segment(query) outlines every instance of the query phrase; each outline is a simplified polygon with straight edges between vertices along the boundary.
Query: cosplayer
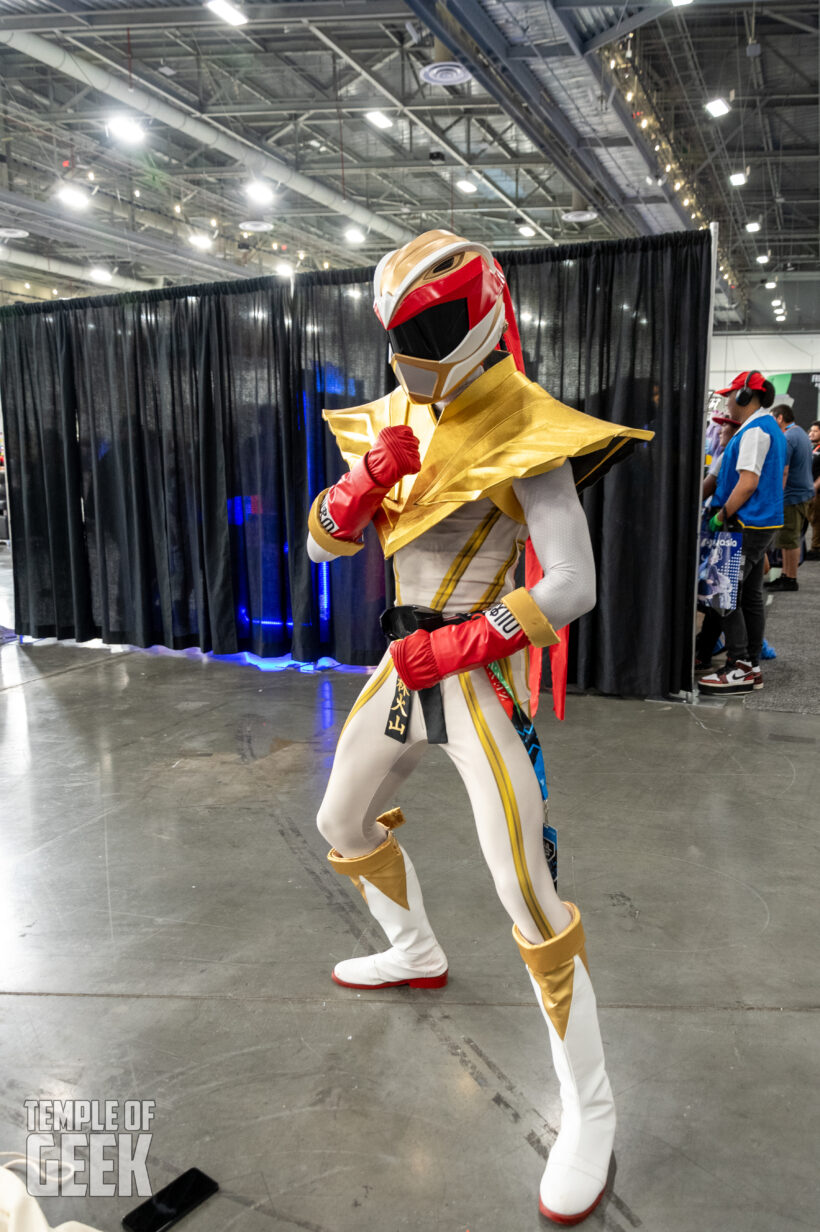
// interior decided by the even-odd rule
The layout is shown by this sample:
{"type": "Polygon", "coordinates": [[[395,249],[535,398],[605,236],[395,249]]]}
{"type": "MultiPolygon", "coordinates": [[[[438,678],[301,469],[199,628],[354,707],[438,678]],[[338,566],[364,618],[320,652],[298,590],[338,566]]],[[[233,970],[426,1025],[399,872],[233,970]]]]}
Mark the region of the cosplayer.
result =
{"type": "Polygon", "coordinates": [[[315,563],[359,552],[364,528],[373,521],[395,573],[396,603],[381,619],[390,647],[345,722],[318,822],[334,869],[352,880],[391,944],[384,953],[338,962],[332,979],[348,988],[439,988],[447,982],[448,963],[427,918],[413,863],[393,832],[405,819],[391,799],[431,742],[442,744],[465,783],[475,817],[478,838],[545,1020],[562,1100],[561,1128],[540,1183],[540,1211],[560,1224],[578,1223],[596,1206],[604,1192],[616,1124],[578,908],[556,894],[543,844],[544,805],[534,763],[514,719],[531,713],[531,688],[537,696],[541,648],[566,645],[557,632],[595,605],[594,564],[587,523],[576,492],[650,434],[603,422],[563,406],[523,375],[515,323],[503,275],[487,248],[443,231],[430,231],[382,259],[375,272],[375,310],[390,339],[392,366],[401,387],[366,407],[324,413],[351,471],[316,499],[310,513],[308,551],[315,563]],[[524,587],[514,588],[515,565],[529,537],[534,551],[524,587]]]}

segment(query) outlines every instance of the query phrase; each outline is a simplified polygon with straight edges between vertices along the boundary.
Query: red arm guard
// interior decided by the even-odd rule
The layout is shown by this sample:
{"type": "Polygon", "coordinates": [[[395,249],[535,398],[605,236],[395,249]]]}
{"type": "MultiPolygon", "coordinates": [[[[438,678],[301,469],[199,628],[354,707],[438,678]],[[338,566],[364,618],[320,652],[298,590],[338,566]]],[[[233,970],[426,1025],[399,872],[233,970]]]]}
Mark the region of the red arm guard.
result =
{"type": "Polygon", "coordinates": [[[324,529],[333,537],[345,540],[357,540],[379,508],[386,494],[404,475],[416,473],[421,465],[418,442],[408,425],[382,428],[372,449],[344,476],[328,491],[319,517],[324,529]]]}
{"type": "MultiPolygon", "coordinates": [[[[487,612],[462,623],[445,626],[432,632],[421,630],[391,644],[389,649],[399,676],[411,691],[431,687],[446,676],[459,672],[465,672],[513,654],[532,642],[517,618],[505,603],[500,602],[487,612]]],[[[555,637],[551,628],[539,612],[539,616],[546,630],[555,637]]],[[[513,592],[517,597],[527,592],[513,592]]]]}

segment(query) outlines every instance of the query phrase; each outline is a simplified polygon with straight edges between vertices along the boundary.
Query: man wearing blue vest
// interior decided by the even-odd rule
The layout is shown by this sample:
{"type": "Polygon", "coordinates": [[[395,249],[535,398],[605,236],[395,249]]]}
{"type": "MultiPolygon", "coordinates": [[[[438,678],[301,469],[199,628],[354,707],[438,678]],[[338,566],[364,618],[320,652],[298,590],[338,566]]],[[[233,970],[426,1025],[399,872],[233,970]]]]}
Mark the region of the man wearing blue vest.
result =
{"type": "Polygon", "coordinates": [[[759,662],[765,629],[763,578],[765,554],[777,529],[784,524],[783,486],[787,444],[781,428],[769,411],[775,396],[774,386],[757,371],[740,373],[729,387],[718,392],[727,398],[727,414],[742,424],[725,449],[712,506],[711,529],[717,534],[724,527],[743,531],[743,563],[736,609],[725,616],[726,663],[723,668],[701,678],[699,688],[704,694],[739,695],[764,687],[759,662]]]}

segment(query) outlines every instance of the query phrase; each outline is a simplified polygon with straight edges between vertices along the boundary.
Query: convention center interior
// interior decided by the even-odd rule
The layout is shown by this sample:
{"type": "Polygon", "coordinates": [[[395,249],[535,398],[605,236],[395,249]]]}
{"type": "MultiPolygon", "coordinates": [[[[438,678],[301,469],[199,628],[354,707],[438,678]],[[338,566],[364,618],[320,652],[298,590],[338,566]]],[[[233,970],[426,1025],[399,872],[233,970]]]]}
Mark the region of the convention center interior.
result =
{"type": "Polygon", "coordinates": [[[0,0],[0,1232],[537,1232],[570,1225],[601,1232],[816,1232],[820,1225],[820,1079],[818,969],[820,836],[813,756],[820,746],[820,0],[0,0]]]}

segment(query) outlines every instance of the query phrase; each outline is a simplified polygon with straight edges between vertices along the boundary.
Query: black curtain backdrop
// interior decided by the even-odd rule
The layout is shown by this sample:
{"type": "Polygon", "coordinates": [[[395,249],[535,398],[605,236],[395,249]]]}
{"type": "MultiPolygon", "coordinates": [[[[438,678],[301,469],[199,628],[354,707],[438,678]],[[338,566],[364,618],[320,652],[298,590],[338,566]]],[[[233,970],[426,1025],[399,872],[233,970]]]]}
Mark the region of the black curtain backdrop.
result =
{"type": "MultiPolygon", "coordinates": [[[[275,656],[290,652],[301,661],[330,655],[345,663],[374,663],[383,651],[377,618],[386,601],[385,571],[375,534],[366,532],[366,550],[333,566],[312,566],[305,549],[309,501],[345,469],[320,409],[356,405],[379,397],[393,387],[384,334],[372,311],[372,269],[299,275],[293,288],[276,278],[0,309],[0,386],[7,448],[17,632],[39,638],[50,636],[275,656]]],[[[570,680],[605,693],[644,696],[689,689],[702,418],[710,321],[711,249],[708,231],[611,243],[498,254],[516,305],[528,375],[567,403],[601,418],[655,430],[655,437],[583,495],[598,563],[599,606],[573,631],[570,680]]]]}

